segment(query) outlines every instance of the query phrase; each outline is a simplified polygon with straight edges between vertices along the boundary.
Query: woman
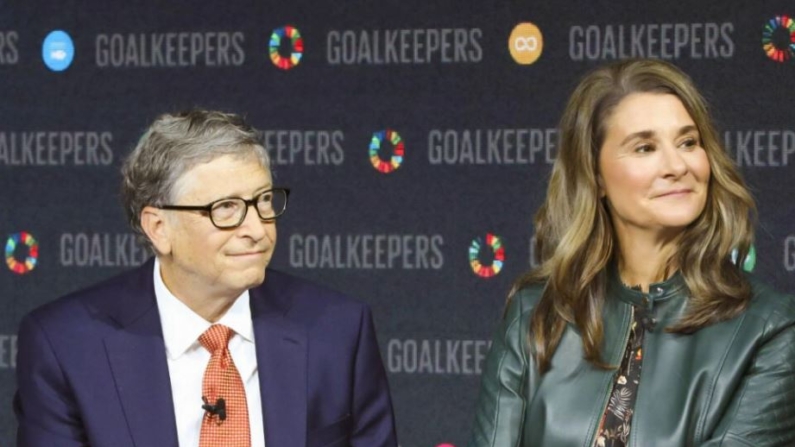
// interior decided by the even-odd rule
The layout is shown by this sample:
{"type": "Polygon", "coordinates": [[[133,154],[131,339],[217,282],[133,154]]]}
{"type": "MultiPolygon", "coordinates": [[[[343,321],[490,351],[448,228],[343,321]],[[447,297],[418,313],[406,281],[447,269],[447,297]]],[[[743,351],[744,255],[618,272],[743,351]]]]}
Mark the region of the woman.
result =
{"type": "Polygon", "coordinates": [[[470,447],[513,446],[565,447],[670,446],[795,446],[795,298],[775,292],[742,272],[741,267],[752,243],[754,203],[732,161],[723,150],[704,101],[688,77],[668,62],[632,59],[601,68],[586,76],[572,94],[561,120],[559,152],[551,176],[547,197],[535,219],[540,267],[519,280],[509,296],[505,315],[487,359],[470,447]]]}

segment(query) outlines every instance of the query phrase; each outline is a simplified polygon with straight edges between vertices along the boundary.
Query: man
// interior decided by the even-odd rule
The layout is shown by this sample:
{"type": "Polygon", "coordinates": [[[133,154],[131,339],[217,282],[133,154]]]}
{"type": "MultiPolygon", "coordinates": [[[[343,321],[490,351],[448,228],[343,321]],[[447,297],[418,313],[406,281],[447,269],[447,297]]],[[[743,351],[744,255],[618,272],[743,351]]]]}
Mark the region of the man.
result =
{"type": "Polygon", "coordinates": [[[286,210],[288,190],[273,185],[267,152],[258,142],[256,132],[235,115],[196,110],[158,118],[143,136],[123,166],[122,195],[130,223],[156,256],[138,269],[45,305],[24,318],[20,325],[15,409],[19,423],[17,447],[171,447],[198,447],[396,446],[391,400],[369,309],[359,302],[267,268],[276,242],[275,220],[286,210]]]}

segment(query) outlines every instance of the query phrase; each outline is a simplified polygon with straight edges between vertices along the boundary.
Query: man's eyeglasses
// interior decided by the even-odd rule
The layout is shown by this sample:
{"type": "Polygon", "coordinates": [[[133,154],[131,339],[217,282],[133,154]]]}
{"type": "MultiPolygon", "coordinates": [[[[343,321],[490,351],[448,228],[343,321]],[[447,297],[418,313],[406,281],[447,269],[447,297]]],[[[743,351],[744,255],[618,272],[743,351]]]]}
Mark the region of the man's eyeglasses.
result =
{"type": "Polygon", "coordinates": [[[213,225],[220,229],[230,229],[240,226],[246,217],[249,206],[254,206],[259,217],[264,221],[273,221],[285,212],[290,189],[286,188],[275,188],[261,193],[249,200],[235,197],[220,199],[203,206],[160,205],[156,208],[171,210],[203,211],[208,214],[213,225]]]}

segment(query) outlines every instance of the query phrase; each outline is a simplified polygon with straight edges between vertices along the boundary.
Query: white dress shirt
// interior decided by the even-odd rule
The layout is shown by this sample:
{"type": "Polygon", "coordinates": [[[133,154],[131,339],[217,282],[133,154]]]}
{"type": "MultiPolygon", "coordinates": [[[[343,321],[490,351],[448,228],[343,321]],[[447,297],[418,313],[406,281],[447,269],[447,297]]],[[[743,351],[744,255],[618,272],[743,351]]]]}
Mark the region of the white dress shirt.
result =
{"type": "MultiPolygon", "coordinates": [[[[156,259],[154,269],[154,288],[164,337],[178,437],[179,447],[198,447],[202,419],[205,413],[202,409],[202,386],[204,373],[211,355],[197,340],[212,324],[194,312],[168,290],[161,277],[159,263],[156,259]]],[[[232,329],[234,333],[230,339],[228,346],[235,365],[240,373],[245,390],[249,419],[252,447],[265,447],[261,400],[253,327],[249,302],[249,293],[245,290],[218,322],[232,329]]]]}

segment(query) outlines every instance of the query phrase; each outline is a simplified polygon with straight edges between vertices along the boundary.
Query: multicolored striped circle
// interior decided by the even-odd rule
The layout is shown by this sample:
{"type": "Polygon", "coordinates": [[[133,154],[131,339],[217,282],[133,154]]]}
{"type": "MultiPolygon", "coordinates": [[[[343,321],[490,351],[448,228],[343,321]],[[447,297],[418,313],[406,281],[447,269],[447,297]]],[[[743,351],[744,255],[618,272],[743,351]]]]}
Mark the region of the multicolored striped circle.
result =
{"type": "Polygon", "coordinates": [[[403,161],[404,151],[404,144],[399,134],[395,131],[390,129],[376,132],[373,134],[369,148],[370,161],[375,169],[382,173],[388,174],[400,167],[403,161]],[[391,143],[393,147],[392,155],[389,161],[383,160],[379,155],[379,151],[382,145],[385,140],[391,143]]]}
{"type": "Polygon", "coordinates": [[[269,47],[270,58],[274,65],[283,70],[288,70],[299,64],[304,50],[303,40],[298,29],[289,25],[274,30],[270,38],[269,47]],[[290,57],[283,57],[279,52],[282,40],[286,37],[291,40],[291,50],[290,57]]]}
{"type": "Polygon", "coordinates": [[[486,233],[484,244],[484,238],[480,237],[473,239],[469,249],[469,257],[470,265],[474,273],[481,277],[488,278],[496,276],[502,270],[505,259],[504,247],[501,238],[491,233],[486,233]],[[493,260],[491,266],[484,266],[479,260],[479,255],[481,250],[484,246],[488,246],[493,252],[493,260]]]}
{"type": "Polygon", "coordinates": [[[15,273],[20,275],[28,273],[36,267],[38,256],[38,243],[30,233],[25,232],[21,232],[10,235],[7,241],[5,249],[6,262],[10,270],[15,273]],[[28,252],[24,262],[18,261],[14,254],[21,243],[27,246],[28,252]]]}
{"type": "Polygon", "coordinates": [[[787,16],[777,16],[764,25],[762,38],[763,48],[768,57],[774,61],[782,63],[791,58],[795,57],[795,20],[787,16]],[[789,42],[782,49],[773,41],[775,32],[782,29],[789,35],[789,42]]]}

